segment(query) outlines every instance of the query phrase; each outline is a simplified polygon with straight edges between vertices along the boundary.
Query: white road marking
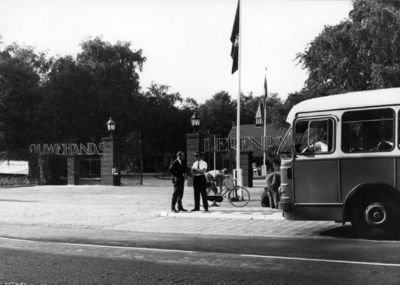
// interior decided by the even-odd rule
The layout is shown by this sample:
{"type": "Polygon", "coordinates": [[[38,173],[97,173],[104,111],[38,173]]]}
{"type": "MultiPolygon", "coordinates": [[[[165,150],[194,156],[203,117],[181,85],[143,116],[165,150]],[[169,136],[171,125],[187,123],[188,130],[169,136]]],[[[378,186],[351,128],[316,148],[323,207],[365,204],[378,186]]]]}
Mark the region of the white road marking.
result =
{"type": "Polygon", "coordinates": [[[63,243],[61,244],[68,245],[78,246],[95,247],[104,248],[123,249],[130,249],[135,250],[152,251],[169,252],[186,253],[199,253],[201,252],[191,251],[181,250],[165,249],[151,248],[131,247],[118,246],[106,245],[86,244],[67,243],[63,243]]]}
{"type": "MultiPolygon", "coordinates": [[[[130,247],[107,245],[86,244],[72,243],[65,243],[42,241],[35,241],[29,240],[0,237],[0,239],[25,242],[33,243],[31,242],[50,243],[56,243],[61,245],[82,247],[103,248],[118,249],[131,250],[152,251],[167,252],[182,253],[186,253],[211,254],[221,254],[223,253],[208,252],[194,251],[180,250],[168,249],[150,248],[134,247],[130,247]]],[[[324,262],[335,263],[360,265],[377,266],[396,267],[400,267],[400,264],[373,262],[352,261],[342,260],[321,259],[305,258],[294,257],[274,256],[257,255],[245,254],[224,253],[222,254],[238,255],[236,256],[246,257],[268,259],[277,259],[288,260],[301,261],[324,262]]]]}
{"type": "Polygon", "coordinates": [[[271,256],[255,255],[241,254],[241,256],[247,257],[251,257],[269,259],[278,259],[291,260],[308,261],[321,262],[340,263],[349,264],[366,265],[387,266],[389,266],[400,267],[400,264],[383,263],[371,262],[348,261],[344,260],[339,260],[321,259],[303,258],[291,257],[271,256]]]}

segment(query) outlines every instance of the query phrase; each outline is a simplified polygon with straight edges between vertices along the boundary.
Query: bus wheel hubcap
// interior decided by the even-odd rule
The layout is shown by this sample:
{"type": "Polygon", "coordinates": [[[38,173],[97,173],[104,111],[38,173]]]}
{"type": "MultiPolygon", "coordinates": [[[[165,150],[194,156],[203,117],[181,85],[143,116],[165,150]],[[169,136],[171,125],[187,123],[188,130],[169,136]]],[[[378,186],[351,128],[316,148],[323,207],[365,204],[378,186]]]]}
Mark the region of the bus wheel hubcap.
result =
{"type": "Polygon", "coordinates": [[[376,203],[377,204],[374,203],[367,207],[366,211],[365,212],[365,218],[368,224],[372,226],[379,226],[386,222],[388,218],[388,213],[386,209],[383,205],[376,203]]]}

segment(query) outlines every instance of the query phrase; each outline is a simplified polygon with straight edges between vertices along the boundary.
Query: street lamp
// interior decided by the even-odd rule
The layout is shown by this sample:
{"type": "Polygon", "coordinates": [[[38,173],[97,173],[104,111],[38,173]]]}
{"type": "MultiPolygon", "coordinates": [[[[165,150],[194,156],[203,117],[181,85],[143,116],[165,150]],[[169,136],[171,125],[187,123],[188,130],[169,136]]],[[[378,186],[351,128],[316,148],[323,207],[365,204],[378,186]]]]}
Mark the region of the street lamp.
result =
{"type": "Polygon", "coordinates": [[[200,124],[200,118],[197,112],[196,110],[191,118],[191,124],[194,129],[194,132],[196,132],[200,124]]]}
{"type": "Polygon", "coordinates": [[[115,123],[112,119],[111,116],[109,120],[107,123],[107,127],[109,132],[110,132],[111,136],[113,136],[113,132],[115,131],[115,123]]]}

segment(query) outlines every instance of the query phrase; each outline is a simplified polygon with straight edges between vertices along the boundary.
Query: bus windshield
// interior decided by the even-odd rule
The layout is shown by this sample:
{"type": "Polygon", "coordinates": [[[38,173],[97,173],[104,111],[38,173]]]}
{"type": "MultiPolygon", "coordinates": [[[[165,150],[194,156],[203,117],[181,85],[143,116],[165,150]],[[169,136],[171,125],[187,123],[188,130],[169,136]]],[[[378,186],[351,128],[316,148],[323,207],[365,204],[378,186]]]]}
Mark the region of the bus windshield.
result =
{"type": "Polygon", "coordinates": [[[279,155],[281,159],[290,159],[292,156],[292,128],[290,128],[287,132],[278,150],[279,155]]]}

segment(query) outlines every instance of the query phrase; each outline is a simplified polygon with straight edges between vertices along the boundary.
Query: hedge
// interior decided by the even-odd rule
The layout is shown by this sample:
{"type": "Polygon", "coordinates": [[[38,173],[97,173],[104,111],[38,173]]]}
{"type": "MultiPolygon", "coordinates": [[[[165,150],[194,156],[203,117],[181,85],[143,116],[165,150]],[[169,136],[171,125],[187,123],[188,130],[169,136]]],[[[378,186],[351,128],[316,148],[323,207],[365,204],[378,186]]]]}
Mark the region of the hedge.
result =
{"type": "Polygon", "coordinates": [[[28,161],[29,165],[29,173],[26,177],[31,185],[55,185],[66,184],[60,177],[67,177],[67,164],[66,157],[54,155],[55,154],[43,155],[33,154],[26,150],[18,150],[16,151],[6,151],[0,152],[0,160],[9,160],[24,161],[28,161]]]}

